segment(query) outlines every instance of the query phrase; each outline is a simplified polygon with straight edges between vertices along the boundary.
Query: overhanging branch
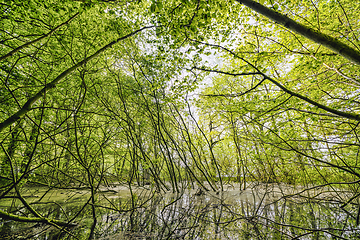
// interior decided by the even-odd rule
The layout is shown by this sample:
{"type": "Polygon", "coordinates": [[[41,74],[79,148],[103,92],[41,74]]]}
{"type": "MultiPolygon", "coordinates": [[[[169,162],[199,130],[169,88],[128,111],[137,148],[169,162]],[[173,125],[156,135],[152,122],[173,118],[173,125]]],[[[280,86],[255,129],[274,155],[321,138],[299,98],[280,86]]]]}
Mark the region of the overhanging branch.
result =
{"type": "MultiPolygon", "coordinates": [[[[307,97],[297,93],[287,88],[281,84],[277,81],[258,71],[251,74],[247,73],[230,73],[222,71],[216,70],[210,70],[198,68],[196,69],[200,70],[219,73],[232,76],[256,75],[260,75],[264,78],[254,87],[256,88],[257,87],[266,80],[268,80],[277,86],[282,90],[290,95],[298,98],[303,100],[312,105],[326,111],[345,118],[360,121],[360,115],[358,114],[341,111],[334,109],[319,103],[307,97]]],[[[239,95],[240,96],[253,90],[254,88],[251,88],[251,89],[239,95]]],[[[252,65],[257,71],[258,69],[256,68],[252,65]]]]}
{"type": "Polygon", "coordinates": [[[347,59],[360,66],[360,52],[335,38],[320,32],[316,30],[301,24],[282,14],[276,11],[266,7],[252,0],[235,0],[238,2],[250,8],[256,12],[270,19],[276,23],[286,28],[307,38],[312,41],[321,45],[337,53],[347,59]]]}
{"type": "Polygon", "coordinates": [[[57,84],[63,79],[75,70],[95,58],[99,55],[106,50],[110,48],[117,43],[134,35],[146,29],[156,27],[154,26],[147,26],[149,27],[144,27],[124,36],[119,38],[108,44],[103,47],[90,56],[69,68],[56,77],[54,80],[47,84],[38,92],[25,103],[21,109],[1,123],[0,124],[0,132],[23,116],[31,110],[31,106],[38,100],[48,91],[56,87],[57,84]]]}
{"type": "Polygon", "coordinates": [[[32,41],[30,41],[18,47],[6,54],[2,56],[0,56],[0,61],[1,61],[13,55],[23,49],[49,36],[63,26],[66,25],[76,17],[80,14],[78,13],[77,13],[74,15],[69,19],[65,22],[59,25],[46,34],[32,41]]]}

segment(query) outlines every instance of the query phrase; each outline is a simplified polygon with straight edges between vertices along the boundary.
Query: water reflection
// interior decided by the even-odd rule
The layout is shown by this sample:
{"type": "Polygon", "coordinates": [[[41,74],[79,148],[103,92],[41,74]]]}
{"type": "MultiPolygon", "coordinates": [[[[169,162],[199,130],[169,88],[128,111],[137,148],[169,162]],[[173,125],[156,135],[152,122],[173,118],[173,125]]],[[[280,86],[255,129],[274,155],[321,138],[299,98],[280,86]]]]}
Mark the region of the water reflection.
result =
{"type": "MultiPolygon", "coordinates": [[[[360,230],[356,223],[358,208],[357,204],[349,204],[342,208],[339,200],[342,196],[337,193],[333,195],[326,191],[307,191],[306,195],[294,194],[300,190],[287,186],[260,185],[241,191],[236,187],[228,186],[224,192],[206,192],[202,194],[196,194],[196,189],[188,189],[180,194],[169,193],[159,194],[149,189],[137,188],[131,194],[125,187],[117,186],[111,189],[103,190],[97,195],[96,212],[95,239],[355,239],[360,237],[360,230]]],[[[35,210],[44,213],[45,217],[75,222],[77,226],[65,229],[38,223],[22,223],[11,221],[2,221],[0,228],[0,239],[61,239],[88,238],[94,219],[91,212],[90,193],[86,190],[73,193],[65,193],[57,190],[38,200],[44,190],[39,188],[32,191],[28,198],[35,210]],[[37,197],[33,194],[37,190],[37,197]]],[[[9,199],[0,203],[1,209],[23,215],[29,214],[21,206],[19,200],[9,199]]]]}

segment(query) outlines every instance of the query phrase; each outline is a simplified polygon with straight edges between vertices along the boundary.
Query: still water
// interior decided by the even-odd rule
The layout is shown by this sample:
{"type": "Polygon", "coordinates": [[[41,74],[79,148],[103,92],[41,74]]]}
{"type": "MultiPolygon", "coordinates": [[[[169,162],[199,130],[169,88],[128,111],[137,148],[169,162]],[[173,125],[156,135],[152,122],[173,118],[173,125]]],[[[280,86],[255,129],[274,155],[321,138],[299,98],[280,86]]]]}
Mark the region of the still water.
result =
{"type": "MultiPolygon", "coordinates": [[[[358,239],[360,235],[360,227],[356,224],[359,211],[359,206],[357,197],[345,205],[346,201],[355,195],[350,192],[323,188],[306,189],[287,185],[251,183],[246,190],[239,190],[239,186],[235,184],[224,185],[224,191],[199,191],[198,186],[185,188],[182,193],[158,193],[146,187],[129,187],[118,184],[105,188],[100,188],[96,195],[95,204],[92,204],[90,191],[85,189],[71,190],[47,189],[39,187],[27,187],[23,195],[36,211],[41,212],[45,217],[75,223],[75,227],[65,228],[36,223],[23,223],[0,219],[0,239],[88,239],[92,228],[94,229],[92,235],[93,239],[268,239],[358,239]]],[[[1,199],[0,204],[1,209],[21,215],[29,214],[18,199],[1,199]]]]}

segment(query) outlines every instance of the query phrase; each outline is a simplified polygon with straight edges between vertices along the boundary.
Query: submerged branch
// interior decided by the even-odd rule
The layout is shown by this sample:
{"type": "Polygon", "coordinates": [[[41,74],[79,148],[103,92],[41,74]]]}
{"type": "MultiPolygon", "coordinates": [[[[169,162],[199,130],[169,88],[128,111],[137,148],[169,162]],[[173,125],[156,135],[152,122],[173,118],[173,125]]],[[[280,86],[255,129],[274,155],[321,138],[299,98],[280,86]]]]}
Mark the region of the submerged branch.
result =
{"type": "Polygon", "coordinates": [[[78,224],[65,222],[58,220],[45,218],[33,217],[35,218],[19,216],[14,214],[8,213],[4,211],[0,210],[0,217],[3,219],[12,220],[22,222],[35,222],[40,223],[55,224],[59,226],[75,226],[78,224]]]}

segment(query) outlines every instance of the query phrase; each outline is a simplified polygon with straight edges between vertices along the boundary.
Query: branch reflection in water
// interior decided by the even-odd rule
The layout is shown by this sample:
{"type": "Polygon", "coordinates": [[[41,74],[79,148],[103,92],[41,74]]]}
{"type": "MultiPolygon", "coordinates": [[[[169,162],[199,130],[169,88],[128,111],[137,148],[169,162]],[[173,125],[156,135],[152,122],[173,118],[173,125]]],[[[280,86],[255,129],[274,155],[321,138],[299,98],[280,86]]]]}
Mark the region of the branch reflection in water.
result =
{"type": "MultiPolygon", "coordinates": [[[[101,188],[97,195],[97,219],[93,239],[266,239],[327,239],[331,238],[342,239],[352,239],[360,236],[360,228],[356,226],[357,204],[352,202],[342,207],[344,199],[349,199],[349,193],[345,191],[339,191],[335,192],[325,188],[317,188],[306,190],[283,184],[260,184],[252,183],[247,190],[241,190],[235,185],[224,185],[224,192],[200,191],[198,187],[185,189],[182,193],[158,193],[143,187],[132,188],[132,193],[124,186],[116,185],[106,188],[101,188]]],[[[81,190],[74,192],[68,192],[61,190],[51,190],[40,200],[46,189],[39,187],[33,187],[24,195],[36,210],[42,210],[48,218],[59,219],[76,219],[76,227],[65,228],[36,223],[23,223],[11,221],[3,221],[0,230],[1,239],[70,239],[77,238],[81,239],[89,235],[93,221],[91,213],[90,190],[81,190]]],[[[7,199],[1,202],[1,209],[20,214],[26,215],[25,209],[18,209],[17,205],[21,205],[18,199],[7,199]]]]}

